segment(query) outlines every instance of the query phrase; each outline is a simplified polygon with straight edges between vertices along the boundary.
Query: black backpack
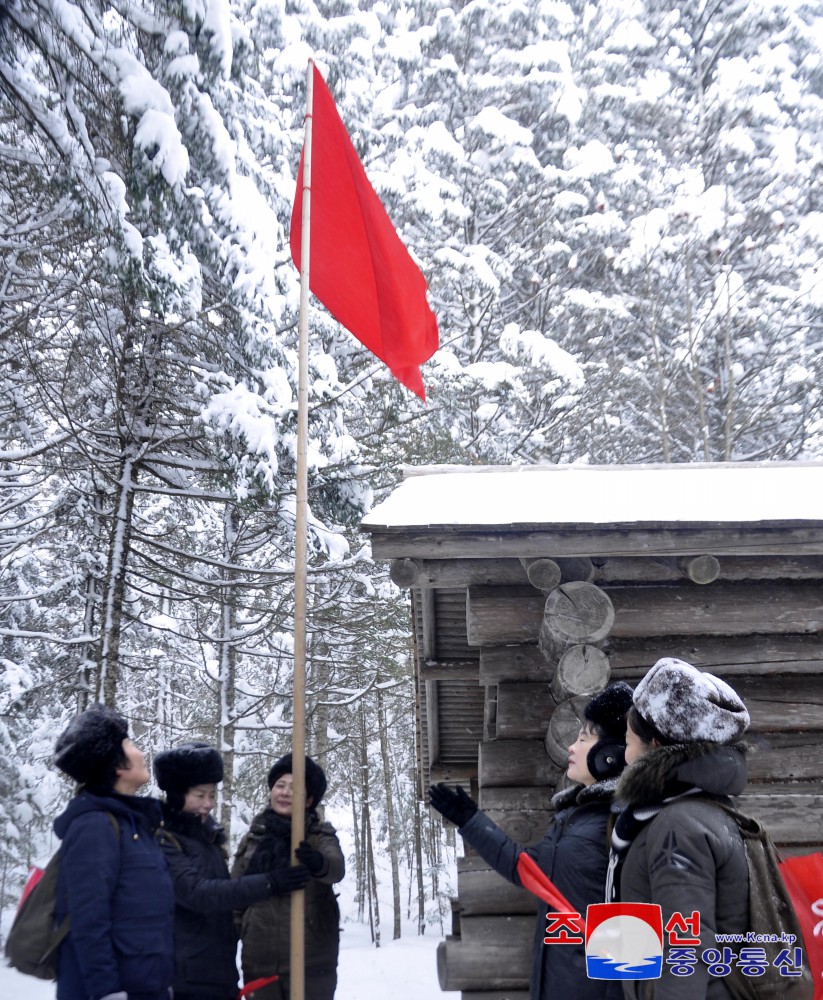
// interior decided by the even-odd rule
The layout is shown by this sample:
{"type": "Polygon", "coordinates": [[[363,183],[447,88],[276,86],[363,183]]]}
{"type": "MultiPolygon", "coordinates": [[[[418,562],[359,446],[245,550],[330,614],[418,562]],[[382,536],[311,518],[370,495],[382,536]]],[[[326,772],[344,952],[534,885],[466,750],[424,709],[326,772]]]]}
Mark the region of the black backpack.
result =
{"type": "MultiPolygon", "coordinates": [[[[47,980],[55,981],[57,977],[57,963],[59,947],[70,931],[70,915],[65,917],[58,928],[55,924],[56,900],[60,853],[59,848],[49,861],[44,870],[32,868],[5,945],[5,952],[9,965],[24,974],[47,980]]],[[[119,838],[119,825],[113,814],[107,813],[115,834],[119,838]]]]}
{"type": "Polygon", "coordinates": [[[745,846],[749,878],[749,931],[760,937],[755,947],[764,949],[769,964],[761,976],[747,976],[736,963],[732,963],[730,974],[723,980],[735,1000],[812,1000],[814,993],[814,983],[799,921],[789,894],[779,870],[779,855],[767,831],[758,820],[716,800],[715,804],[735,820],[745,846]],[[782,950],[792,953],[796,947],[801,948],[803,957],[802,974],[798,976],[783,976],[773,963],[782,950]],[[774,935],[780,936],[782,932],[795,934],[795,944],[789,945],[783,941],[769,942],[768,937],[774,935]]]}

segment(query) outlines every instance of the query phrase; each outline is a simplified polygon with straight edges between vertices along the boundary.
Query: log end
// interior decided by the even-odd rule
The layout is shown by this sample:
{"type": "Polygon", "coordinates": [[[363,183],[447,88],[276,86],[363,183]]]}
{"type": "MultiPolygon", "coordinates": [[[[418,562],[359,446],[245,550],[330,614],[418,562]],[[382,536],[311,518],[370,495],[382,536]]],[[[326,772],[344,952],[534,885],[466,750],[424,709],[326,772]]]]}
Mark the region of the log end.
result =
{"type": "Polygon", "coordinates": [[[389,575],[391,580],[400,588],[405,589],[415,586],[419,579],[420,575],[420,570],[418,564],[412,559],[405,558],[394,560],[390,563],[389,575]]]}
{"type": "Polygon", "coordinates": [[[714,582],[720,575],[720,565],[718,559],[712,555],[705,554],[682,560],[681,567],[683,572],[693,583],[704,585],[714,582]]]}
{"type": "Polygon", "coordinates": [[[569,557],[557,559],[557,564],[561,572],[562,583],[577,581],[589,583],[595,578],[596,569],[592,560],[587,557],[569,557]]]}
{"type": "Polygon", "coordinates": [[[530,583],[538,590],[547,591],[553,590],[561,581],[561,569],[556,561],[546,558],[520,560],[522,561],[530,583]]]}

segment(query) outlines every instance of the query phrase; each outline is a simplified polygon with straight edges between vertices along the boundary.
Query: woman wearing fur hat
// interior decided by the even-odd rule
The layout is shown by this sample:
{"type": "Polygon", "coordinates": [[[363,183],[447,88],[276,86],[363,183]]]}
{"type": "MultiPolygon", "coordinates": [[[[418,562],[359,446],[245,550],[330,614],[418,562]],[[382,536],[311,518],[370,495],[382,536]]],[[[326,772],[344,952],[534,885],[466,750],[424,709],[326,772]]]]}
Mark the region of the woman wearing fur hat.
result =
{"type": "MultiPolygon", "coordinates": [[[[326,778],[322,768],[306,756],[306,837],[296,851],[297,857],[308,869],[312,876],[305,890],[305,995],[312,1000],[332,1000],[336,988],[339,941],[339,910],[332,886],[343,879],[345,872],[344,858],[334,828],[319,819],[316,810],[326,792],[326,778]]],[[[244,983],[279,975],[278,981],[253,992],[254,1000],[288,1000],[290,993],[290,908],[288,899],[276,897],[247,907],[239,916],[244,983]]],[[[292,778],[292,757],[290,753],[276,761],[269,772],[270,805],[253,820],[249,831],[239,845],[232,871],[232,877],[248,876],[261,871],[279,870],[289,865],[291,856],[292,778]]]]}
{"type": "Polygon", "coordinates": [[[152,836],[161,819],[158,800],[137,796],[138,790],[150,780],[143,755],[129,738],[127,720],[107,707],[96,704],[76,718],[56,741],[55,763],[81,787],[53,826],[61,843],[56,906],[56,922],[70,915],[70,932],[59,948],[57,999],[63,1000],[169,1000],[173,972],[172,938],[173,892],[164,857],[152,836]]]}
{"type": "MultiPolygon", "coordinates": [[[[568,778],[575,784],[555,795],[552,803],[557,812],[543,840],[531,847],[524,847],[505,834],[458,785],[456,793],[441,783],[430,788],[431,805],[459,827],[459,833],[498,873],[519,886],[518,861],[523,852],[530,856],[578,912],[584,915],[588,904],[603,902],[608,860],[607,827],[614,790],[624,763],[626,715],[632,703],[631,687],[620,681],[594,696],[584,709],[584,722],[575,742],[569,747],[568,778]]],[[[619,985],[587,978],[584,945],[549,946],[543,943],[546,930],[546,903],[538,904],[530,989],[531,1000],[599,1000],[621,996],[619,985]]]]}
{"type": "MultiPolygon", "coordinates": [[[[745,848],[736,822],[711,800],[726,803],[743,790],[747,779],[745,744],[739,742],[749,723],[748,711],[734,690],[727,683],[676,658],[660,659],[637,686],[628,720],[626,768],[616,794],[623,806],[612,835],[613,859],[619,863],[614,881],[619,901],[660,904],[664,923],[676,912],[688,918],[696,911],[700,916],[701,950],[716,947],[715,933],[745,933],[748,916],[748,870],[745,848]]],[[[709,976],[707,966],[699,961],[689,977],[677,977],[664,968],[662,978],[654,983],[654,1000],[721,998],[731,997],[723,978],[709,976]]],[[[623,990],[627,998],[650,996],[647,981],[625,981],[623,990]]]]}
{"type": "Polygon", "coordinates": [[[303,864],[262,872],[236,880],[230,880],[226,859],[224,831],[210,815],[216,801],[216,787],[223,777],[223,759],[215,748],[201,742],[187,742],[157,755],[154,764],[156,783],[167,794],[163,808],[164,826],[155,836],[165,853],[175,890],[174,942],[175,961],[174,1000],[233,1000],[237,992],[238,973],[236,962],[237,939],[232,911],[278,895],[288,898],[291,892],[304,887],[310,876],[303,864]]]}

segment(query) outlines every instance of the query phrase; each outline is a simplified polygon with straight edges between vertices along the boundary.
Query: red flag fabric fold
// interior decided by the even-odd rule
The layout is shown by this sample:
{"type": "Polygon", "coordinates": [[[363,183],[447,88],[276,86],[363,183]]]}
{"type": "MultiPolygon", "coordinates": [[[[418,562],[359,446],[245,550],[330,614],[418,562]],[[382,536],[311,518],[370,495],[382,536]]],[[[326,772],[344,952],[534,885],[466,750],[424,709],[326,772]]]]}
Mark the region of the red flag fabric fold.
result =
{"type": "MultiPolygon", "coordinates": [[[[315,66],[313,70],[312,156],[309,288],[332,315],[385,364],[400,382],[425,400],[425,391],[419,367],[438,349],[437,321],[426,299],[426,280],[401,241],[385,209],[369,181],[322,76],[315,66]]],[[[290,235],[292,257],[299,270],[301,257],[304,149],[300,162],[290,235]]]]}
{"type": "Polygon", "coordinates": [[[532,857],[524,852],[520,853],[516,867],[522,886],[559,912],[576,912],[569,902],[539,867],[532,857]]]}

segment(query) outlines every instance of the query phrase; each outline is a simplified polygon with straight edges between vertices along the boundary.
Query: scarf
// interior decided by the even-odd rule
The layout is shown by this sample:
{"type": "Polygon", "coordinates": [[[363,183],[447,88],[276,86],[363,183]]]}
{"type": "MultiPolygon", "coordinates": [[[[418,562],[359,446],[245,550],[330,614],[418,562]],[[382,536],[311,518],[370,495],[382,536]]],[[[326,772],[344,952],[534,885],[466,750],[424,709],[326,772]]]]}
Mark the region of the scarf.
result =
{"type": "Polygon", "coordinates": [[[265,874],[275,870],[289,867],[291,863],[291,818],[277,815],[271,808],[267,808],[262,815],[260,824],[255,824],[254,831],[255,835],[262,829],[246,870],[246,874],[265,874]]]}
{"type": "Polygon", "coordinates": [[[619,812],[612,831],[606,883],[606,902],[614,902],[616,897],[617,874],[633,841],[645,825],[655,818],[663,807],[672,802],[697,794],[705,794],[701,788],[693,787],[683,792],[667,797],[656,803],[633,805],[628,805],[619,812]]]}

